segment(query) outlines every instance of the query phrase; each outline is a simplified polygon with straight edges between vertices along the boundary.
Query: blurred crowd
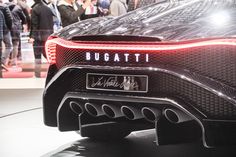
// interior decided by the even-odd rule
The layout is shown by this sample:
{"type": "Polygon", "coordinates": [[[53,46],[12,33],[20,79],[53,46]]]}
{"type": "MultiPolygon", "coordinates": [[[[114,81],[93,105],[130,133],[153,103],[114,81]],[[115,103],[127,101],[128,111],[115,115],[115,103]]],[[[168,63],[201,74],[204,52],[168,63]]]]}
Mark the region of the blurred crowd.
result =
{"type": "Polygon", "coordinates": [[[20,34],[23,32],[29,32],[29,41],[33,46],[35,61],[35,77],[40,77],[40,70],[41,58],[42,54],[45,58],[44,45],[46,40],[50,34],[57,31],[66,26],[85,19],[98,17],[101,16],[118,16],[143,6],[153,3],[158,0],[46,0],[34,0],[34,4],[31,6],[29,6],[26,0],[10,0],[6,1],[0,0],[0,54],[1,60],[0,73],[0,77],[2,77],[2,71],[6,71],[11,70],[16,71],[20,71],[22,70],[18,63],[21,59],[21,43],[20,34]]]}

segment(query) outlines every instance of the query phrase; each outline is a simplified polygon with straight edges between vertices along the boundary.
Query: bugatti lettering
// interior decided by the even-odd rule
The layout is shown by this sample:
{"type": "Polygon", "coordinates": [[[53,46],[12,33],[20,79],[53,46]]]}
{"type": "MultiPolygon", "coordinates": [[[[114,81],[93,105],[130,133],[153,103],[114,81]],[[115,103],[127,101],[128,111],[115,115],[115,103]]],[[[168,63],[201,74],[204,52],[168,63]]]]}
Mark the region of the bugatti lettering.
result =
{"type": "Polygon", "coordinates": [[[126,53],[122,54],[117,53],[110,55],[112,54],[106,53],[96,53],[86,52],[86,56],[85,54],[86,61],[101,61],[110,62],[108,61],[121,62],[123,60],[124,62],[128,62],[132,59],[136,60],[134,61],[137,62],[143,61],[145,62],[149,62],[149,54],[141,54],[137,53],[131,54],[126,53]],[[145,59],[143,60],[140,59],[145,59]]]}
{"type": "Polygon", "coordinates": [[[102,76],[102,77],[97,78],[97,79],[96,81],[93,77],[93,83],[92,81],[91,87],[105,88],[110,87],[119,88],[125,90],[138,90],[138,85],[137,81],[134,80],[134,77],[126,76],[123,77],[123,82],[120,83],[117,76],[113,76],[106,78],[102,76]]]}

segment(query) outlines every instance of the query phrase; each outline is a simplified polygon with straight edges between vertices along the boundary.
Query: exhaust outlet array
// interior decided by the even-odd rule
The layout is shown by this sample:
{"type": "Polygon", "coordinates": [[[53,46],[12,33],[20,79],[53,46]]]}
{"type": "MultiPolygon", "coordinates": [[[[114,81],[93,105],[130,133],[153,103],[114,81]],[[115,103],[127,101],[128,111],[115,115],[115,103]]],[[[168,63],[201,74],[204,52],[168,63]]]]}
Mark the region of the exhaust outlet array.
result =
{"type": "Polygon", "coordinates": [[[101,106],[96,104],[90,103],[86,103],[85,106],[86,111],[91,115],[95,117],[97,117],[103,115],[104,115],[104,113],[101,108],[101,106]]]}
{"type": "Polygon", "coordinates": [[[122,106],[121,109],[122,114],[128,119],[130,120],[134,120],[143,118],[143,115],[141,114],[141,110],[137,108],[135,108],[131,106],[122,106]]]}
{"type": "Polygon", "coordinates": [[[159,109],[151,107],[143,107],[141,111],[145,119],[151,122],[153,122],[158,121],[161,115],[161,111],[159,109]]]}
{"type": "Polygon", "coordinates": [[[70,108],[74,113],[79,114],[83,113],[84,111],[84,110],[83,106],[78,103],[74,101],[71,101],[69,104],[70,108]]]}
{"type": "MultiPolygon", "coordinates": [[[[158,121],[162,114],[161,110],[157,108],[151,107],[143,107],[142,109],[138,107],[128,106],[122,106],[114,104],[102,104],[104,105],[91,103],[86,103],[83,105],[75,101],[71,101],[69,104],[70,109],[75,113],[79,115],[80,114],[81,114],[86,110],[91,116],[96,117],[100,116],[105,115],[110,118],[117,118],[125,116],[127,119],[131,120],[135,120],[143,118],[145,118],[147,121],[152,122],[158,121]]],[[[179,109],[175,108],[168,108],[163,111],[163,113],[166,118],[166,119],[172,123],[179,123],[188,121],[193,120],[193,118],[184,112],[179,109]]]]}
{"type": "Polygon", "coordinates": [[[173,123],[179,123],[192,120],[194,119],[182,111],[178,109],[174,109],[172,108],[170,109],[166,109],[164,110],[164,114],[167,120],[168,120],[173,123]]]}
{"type": "Polygon", "coordinates": [[[103,104],[102,107],[102,109],[106,116],[108,116],[110,118],[116,118],[124,116],[123,115],[121,112],[120,107],[116,105],[112,105],[108,104],[110,105],[106,104],[103,104]]]}

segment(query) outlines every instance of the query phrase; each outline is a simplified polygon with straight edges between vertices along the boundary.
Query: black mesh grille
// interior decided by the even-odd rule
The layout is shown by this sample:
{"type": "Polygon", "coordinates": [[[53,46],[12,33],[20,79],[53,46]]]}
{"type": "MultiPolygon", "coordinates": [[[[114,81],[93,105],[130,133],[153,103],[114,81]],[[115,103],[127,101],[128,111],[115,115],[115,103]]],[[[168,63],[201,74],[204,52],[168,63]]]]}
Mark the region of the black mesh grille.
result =
{"type": "Polygon", "coordinates": [[[152,52],[147,52],[129,51],[130,54],[138,53],[141,54],[139,60],[141,62],[137,63],[134,56],[129,58],[129,62],[125,62],[124,57],[124,53],[128,53],[123,50],[113,51],[109,51],[110,57],[114,59],[114,54],[118,53],[121,57],[120,62],[115,64],[110,58],[110,61],[106,62],[104,60],[103,54],[108,52],[105,50],[87,50],[71,49],[57,46],[57,67],[61,68],[68,65],[81,65],[85,64],[92,65],[98,65],[121,66],[153,66],[162,64],[163,65],[170,65],[184,69],[190,70],[192,72],[212,78],[222,82],[223,83],[236,88],[236,56],[235,54],[236,50],[235,46],[212,46],[198,47],[187,49],[172,50],[168,51],[152,52]],[[100,53],[100,61],[85,61],[85,53],[90,51],[91,53],[98,52],[100,53]],[[149,63],[145,63],[145,57],[144,53],[149,53],[149,63]]]}
{"type": "MultiPolygon", "coordinates": [[[[152,96],[152,97],[157,96],[164,96],[162,95],[173,97],[180,97],[189,102],[193,106],[205,114],[210,118],[217,119],[236,119],[236,109],[233,105],[228,102],[209,92],[193,84],[171,75],[163,73],[157,72],[150,73],[146,72],[122,71],[118,71],[90,70],[82,69],[80,70],[74,70],[68,77],[71,84],[71,91],[81,91],[94,92],[98,93],[99,91],[86,90],[86,73],[103,73],[110,74],[114,73],[121,74],[140,74],[149,76],[149,90],[147,94],[138,94],[115,92],[117,94],[133,95],[152,96]]],[[[100,91],[103,93],[111,94],[112,92],[100,91]]]]}
{"type": "Polygon", "coordinates": [[[175,77],[167,74],[161,73],[163,74],[158,74],[158,77],[154,81],[152,84],[158,84],[156,88],[158,92],[164,92],[169,93],[173,95],[176,95],[181,96],[188,99],[192,101],[194,106],[201,111],[211,117],[215,118],[234,117],[236,118],[236,107],[226,101],[207,91],[191,83],[175,77]]]}

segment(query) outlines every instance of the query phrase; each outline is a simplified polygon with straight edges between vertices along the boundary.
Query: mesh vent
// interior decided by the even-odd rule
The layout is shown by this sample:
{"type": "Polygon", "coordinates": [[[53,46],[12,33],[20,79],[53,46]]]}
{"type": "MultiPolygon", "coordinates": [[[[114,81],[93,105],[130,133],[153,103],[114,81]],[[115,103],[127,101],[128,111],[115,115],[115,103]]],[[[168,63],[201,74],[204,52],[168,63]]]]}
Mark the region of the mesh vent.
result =
{"type": "MultiPolygon", "coordinates": [[[[136,74],[136,75],[140,74],[149,75],[149,92],[146,94],[139,94],[141,93],[136,94],[130,93],[130,95],[151,96],[156,96],[165,95],[173,97],[180,97],[192,103],[192,105],[205,114],[210,118],[217,119],[236,119],[236,107],[228,102],[205,90],[195,85],[183,80],[168,74],[158,72],[158,73],[137,72],[127,71],[114,71],[88,70],[82,69],[84,70],[77,70],[73,71],[69,77],[71,84],[71,91],[81,91],[94,92],[99,93],[100,91],[97,91],[86,90],[86,73],[104,73],[111,74],[115,73],[120,74],[136,74]]],[[[101,91],[103,93],[111,94],[113,92],[101,91]]],[[[115,92],[117,94],[123,94],[127,95],[128,93],[115,92]]]]}
{"type": "MultiPolygon", "coordinates": [[[[215,79],[232,87],[236,87],[236,54],[235,56],[236,48],[233,46],[224,46],[220,46],[198,47],[188,49],[184,49],[165,51],[153,53],[149,53],[149,64],[145,63],[145,55],[141,55],[146,52],[138,52],[130,51],[129,54],[136,53],[141,53],[139,60],[141,61],[138,63],[136,62],[134,56],[130,58],[128,63],[124,61],[124,56],[119,63],[115,63],[112,61],[104,62],[103,54],[107,51],[96,50],[100,55],[100,61],[85,61],[85,54],[88,50],[70,49],[59,46],[57,46],[57,67],[61,68],[68,65],[81,65],[85,64],[92,65],[98,65],[121,66],[154,66],[159,64],[167,65],[171,65],[182,69],[186,69],[199,74],[215,79]]],[[[111,51],[110,49],[109,53],[112,58],[116,52],[121,56],[128,52],[122,50],[116,51],[111,51]]],[[[96,52],[93,50],[89,50],[91,53],[96,52]]]]}
{"type": "Polygon", "coordinates": [[[195,85],[183,80],[167,74],[162,73],[157,75],[152,84],[155,84],[157,87],[155,92],[157,92],[168,93],[168,94],[180,96],[192,101],[194,106],[201,111],[211,117],[216,118],[221,118],[232,117],[236,118],[236,107],[226,101],[207,91],[195,85]]]}

